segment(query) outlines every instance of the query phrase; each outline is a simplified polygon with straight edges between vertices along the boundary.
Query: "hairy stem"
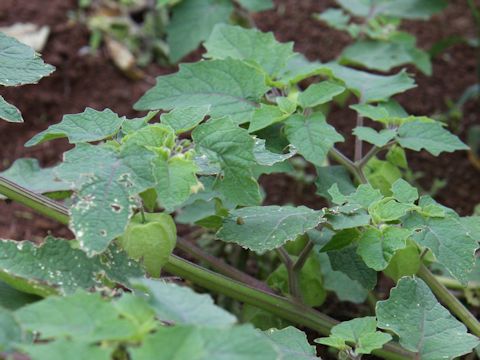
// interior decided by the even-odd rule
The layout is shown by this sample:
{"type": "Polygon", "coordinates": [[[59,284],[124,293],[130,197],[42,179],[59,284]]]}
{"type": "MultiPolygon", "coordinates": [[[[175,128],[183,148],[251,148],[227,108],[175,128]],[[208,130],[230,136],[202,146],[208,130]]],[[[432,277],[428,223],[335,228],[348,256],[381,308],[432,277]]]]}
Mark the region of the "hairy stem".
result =
{"type": "Polygon", "coordinates": [[[467,327],[475,336],[480,336],[480,323],[470,311],[441,283],[438,280],[430,271],[426,266],[422,264],[417,274],[430,288],[440,301],[450,309],[467,327]]]}
{"type": "Polygon", "coordinates": [[[299,272],[294,270],[294,263],[290,257],[287,251],[282,247],[276,249],[277,253],[284,264],[287,270],[288,282],[289,290],[289,294],[295,299],[302,301],[302,296],[300,288],[299,279],[299,272]]]}
{"type": "MultiPolygon", "coordinates": [[[[239,282],[203,268],[177,256],[171,255],[164,269],[172,274],[193,282],[209,290],[255,306],[299,325],[308,327],[324,335],[329,335],[330,329],[339,322],[309,307],[289,299],[275,295],[239,282]]],[[[44,196],[36,194],[11,182],[0,176],[0,193],[13,200],[29,207],[64,224],[69,223],[68,209],[62,205],[52,201],[44,196]]],[[[373,354],[388,360],[407,360],[412,358],[412,354],[402,348],[397,344],[392,342],[385,345],[382,349],[374,350],[373,354]]]]}
{"type": "MultiPolygon", "coordinates": [[[[358,137],[356,137],[355,140],[354,160],[356,162],[360,161],[362,159],[363,155],[363,141],[358,137]]],[[[363,116],[362,116],[358,114],[357,116],[356,127],[361,127],[363,126],[364,122],[363,116]]]]}
{"type": "Polygon", "coordinates": [[[177,247],[181,250],[198,260],[206,263],[213,269],[226,276],[238,281],[255,287],[262,290],[273,294],[274,292],[268,285],[226,263],[222,260],[204,251],[197,246],[184,239],[178,237],[177,242],[177,247]]]}

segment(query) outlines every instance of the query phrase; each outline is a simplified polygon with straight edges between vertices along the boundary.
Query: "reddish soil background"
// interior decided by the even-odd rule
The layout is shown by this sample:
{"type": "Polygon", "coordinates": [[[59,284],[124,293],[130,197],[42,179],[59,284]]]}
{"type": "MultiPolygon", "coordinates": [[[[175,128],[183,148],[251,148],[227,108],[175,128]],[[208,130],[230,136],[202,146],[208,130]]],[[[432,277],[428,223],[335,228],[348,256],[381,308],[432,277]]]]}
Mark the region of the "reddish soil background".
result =
{"type": "MultiPolygon", "coordinates": [[[[151,65],[145,71],[147,75],[144,80],[131,81],[114,67],[102,49],[94,56],[83,51],[88,44],[89,34],[85,27],[71,20],[76,7],[77,0],[50,0],[47,7],[44,0],[1,0],[0,5],[0,26],[8,26],[18,22],[30,22],[51,27],[51,34],[42,54],[45,61],[57,67],[52,76],[42,79],[39,84],[23,86],[19,88],[0,88],[0,94],[20,108],[25,118],[25,124],[10,124],[0,121],[0,171],[7,169],[16,158],[35,157],[45,166],[57,163],[69,145],[60,139],[28,149],[23,146],[28,139],[51,124],[59,122],[64,114],[83,112],[86,106],[98,109],[109,108],[122,115],[134,116],[138,115],[132,108],[133,103],[151,86],[153,77],[175,71],[175,67],[167,68],[151,65]]],[[[255,15],[254,20],[261,30],[274,32],[279,41],[295,41],[295,49],[313,60],[330,61],[351,41],[347,35],[329,28],[312,18],[313,14],[335,5],[333,0],[277,0],[276,9],[255,15]]],[[[476,66],[475,49],[461,43],[448,49],[433,61],[433,76],[427,77],[409,66],[408,71],[414,74],[419,87],[397,97],[410,113],[418,115],[431,115],[448,111],[447,100],[457,100],[466,88],[477,81],[475,74],[476,66]]],[[[480,172],[471,165],[466,152],[443,154],[438,158],[422,153],[408,153],[414,170],[425,172],[421,182],[426,188],[435,178],[447,180],[447,184],[436,196],[437,200],[465,215],[469,215],[480,201],[479,181],[480,172]]],[[[427,49],[437,41],[451,35],[474,37],[475,28],[465,0],[453,0],[443,13],[435,16],[428,22],[414,21],[405,22],[404,28],[418,37],[420,47],[427,49]]],[[[19,205],[0,202],[0,236],[6,238],[39,240],[49,232],[59,236],[69,236],[68,230],[50,220],[34,214],[19,205]]],[[[268,186],[267,202],[282,204],[288,202],[315,206],[314,188],[310,186],[300,189],[288,177],[276,176],[265,180],[268,186]]],[[[355,116],[352,110],[334,108],[328,121],[341,130],[348,141],[339,147],[348,153],[352,151],[353,138],[351,134],[355,116]]],[[[480,123],[479,100],[467,103],[459,130],[460,137],[464,140],[469,126],[480,123]]],[[[199,56],[199,51],[186,59],[195,61],[199,56]]]]}

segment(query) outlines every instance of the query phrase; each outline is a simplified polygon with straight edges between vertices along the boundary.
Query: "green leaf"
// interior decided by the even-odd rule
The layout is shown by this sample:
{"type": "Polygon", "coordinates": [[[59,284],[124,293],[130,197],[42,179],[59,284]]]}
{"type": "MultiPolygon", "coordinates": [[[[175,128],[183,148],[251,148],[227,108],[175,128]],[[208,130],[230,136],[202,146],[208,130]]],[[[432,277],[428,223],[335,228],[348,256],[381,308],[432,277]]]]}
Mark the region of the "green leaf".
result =
{"type": "Polygon", "coordinates": [[[389,264],[386,269],[383,270],[385,274],[391,278],[396,282],[403,276],[412,276],[417,274],[421,264],[420,253],[417,245],[413,241],[409,241],[409,243],[406,247],[395,252],[394,256],[391,259],[389,264]]]}
{"type": "Polygon", "coordinates": [[[299,94],[298,99],[299,104],[304,108],[310,107],[314,107],[328,102],[332,100],[336,96],[344,92],[345,88],[342,86],[330,81],[322,81],[324,82],[316,83],[311,85],[304,91],[299,94]]]}
{"type": "Polygon", "coordinates": [[[42,301],[28,305],[16,311],[15,315],[24,330],[33,331],[40,333],[39,339],[60,338],[74,338],[75,341],[92,343],[104,340],[119,340],[128,339],[135,335],[136,331],[134,323],[128,319],[120,316],[119,312],[113,310],[112,304],[106,300],[102,299],[100,294],[93,294],[85,292],[77,292],[76,294],[65,297],[52,296],[42,301]]]}
{"type": "Polygon", "coordinates": [[[186,55],[197,48],[201,42],[207,39],[216,24],[228,22],[231,14],[234,8],[231,2],[227,0],[184,0],[177,5],[173,7],[170,23],[167,27],[167,39],[170,49],[170,58],[173,62],[177,62],[186,55]]]}
{"type": "Polygon", "coordinates": [[[387,125],[400,123],[400,124],[407,120],[409,116],[401,106],[394,100],[389,100],[389,101],[381,103],[375,106],[367,104],[354,104],[349,107],[353,109],[361,116],[383,123],[387,125]]]}
{"type": "Polygon", "coordinates": [[[396,94],[401,93],[414,87],[414,80],[404,71],[400,72],[395,75],[387,76],[377,75],[349,68],[333,63],[324,65],[325,69],[330,70],[335,78],[343,81],[348,89],[355,93],[356,96],[364,103],[383,101],[396,94]]]}
{"type": "Polygon", "coordinates": [[[246,206],[258,204],[261,200],[258,185],[252,174],[252,167],[257,164],[253,153],[255,140],[248,133],[248,131],[237,126],[229,119],[224,118],[210,121],[196,128],[192,134],[192,137],[200,153],[206,152],[208,158],[219,163],[223,173],[223,178],[217,185],[219,190],[231,201],[237,204],[246,206]]]}
{"type": "Polygon", "coordinates": [[[28,345],[30,344],[22,344],[18,346],[22,351],[29,355],[31,359],[38,360],[62,360],[67,358],[81,360],[110,360],[113,349],[108,347],[104,348],[89,343],[72,340],[63,339],[45,343],[28,345]]]}
{"type": "Polygon", "coordinates": [[[388,226],[381,229],[381,230],[374,227],[367,228],[362,234],[358,244],[357,252],[369,267],[377,271],[381,271],[385,269],[395,254],[397,250],[401,249],[406,247],[406,241],[410,236],[412,232],[410,230],[392,226],[388,226]]]}
{"type": "Polygon", "coordinates": [[[411,186],[408,182],[402,179],[398,179],[392,186],[391,191],[392,189],[393,197],[398,201],[404,203],[412,203],[416,201],[419,197],[418,191],[415,187],[411,186]]]}
{"type": "Polygon", "coordinates": [[[362,303],[367,299],[368,292],[357,280],[353,280],[344,273],[340,271],[336,271],[332,269],[329,258],[327,254],[321,253],[323,254],[317,254],[320,260],[324,283],[324,288],[335,293],[337,297],[340,301],[349,301],[357,304],[362,303]]]}
{"type": "Polygon", "coordinates": [[[278,106],[272,105],[261,104],[260,107],[255,110],[249,125],[248,132],[254,132],[263,129],[271,125],[282,121],[288,118],[291,115],[283,112],[278,106]]]}
{"type": "Polygon", "coordinates": [[[266,33],[261,32],[256,29],[245,29],[241,27],[221,24],[216,25],[209,38],[204,44],[207,52],[203,57],[215,59],[225,59],[229,58],[243,60],[249,63],[253,63],[253,66],[267,73],[270,77],[275,78],[286,65],[288,59],[294,55],[292,42],[283,44],[276,41],[272,32],[266,33]]]}
{"type": "Polygon", "coordinates": [[[197,325],[201,327],[213,327],[226,328],[236,323],[236,318],[226,311],[214,304],[212,298],[207,294],[199,294],[187,287],[161,281],[157,281],[145,279],[140,279],[133,281],[135,288],[148,294],[146,298],[150,305],[155,311],[159,319],[163,321],[172,322],[177,325],[197,325]]]}
{"type": "Polygon", "coordinates": [[[7,122],[22,123],[23,119],[21,114],[19,110],[13,105],[12,105],[5,100],[1,95],[0,97],[0,119],[6,120],[7,122]]]}
{"type": "Polygon", "coordinates": [[[274,7],[273,1],[271,0],[238,0],[238,3],[244,8],[252,12],[258,12],[266,10],[271,9],[274,7]]]}
{"type": "Polygon", "coordinates": [[[235,242],[243,247],[260,253],[277,248],[281,246],[288,241],[294,240],[299,235],[304,234],[307,230],[313,229],[323,221],[323,211],[316,211],[303,206],[298,207],[284,206],[255,206],[234,210],[225,218],[223,226],[216,235],[221,239],[228,242],[235,242]]]}
{"type": "Polygon", "coordinates": [[[177,108],[167,113],[161,115],[161,122],[173,128],[176,134],[180,134],[191,130],[197,126],[205,117],[209,113],[210,109],[210,105],[205,105],[201,106],[193,106],[181,108],[177,108]]]}
{"type": "Polygon", "coordinates": [[[444,265],[453,276],[464,283],[468,280],[468,275],[473,269],[475,257],[475,252],[478,247],[478,243],[471,235],[469,229],[464,226],[460,218],[455,214],[449,214],[444,218],[430,218],[424,217],[418,214],[412,214],[404,220],[404,226],[416,230],[413,235],[413,239],[419,244],[432,250],[439,262],[444,265]]]}
{"type": "Polygon", "coordinates": [[[392,338],[390,335],[376,330],[377,326],[377,322],[375,317],[363,317],[343,322],[335,326],[331,329],[331,333],[329,337],[316,339],[315,342],[339,348],[341,350],[348,348],[348,346],[344,343],[349,342],[354,344],[356,354],[370,354],[373,350],[382,348],[385,343],[389,342],[392,338]]]}
{"type": "Polygon", "coordinates": [[[323,12],[319,14],[315,14],[315,18],[319,20],[323,21],[331,27],[338,30],[348,30],[351,17],[342,10],[340,9],[329,8],[323,12]]]}
{"type": "Polygon", "coordinates": [[[448,131],[443,128],[441,124],[437,123],[423,122],[410,122],[408,123],[402,124],[398,130],[398,142],[402,147],[418,151],[424,149],[436,157],[442,152],[452,152],[458,150],[468,150],[469,147],[448,131]]]}
{"type": "Polygon", "coordinates": [[[447,5],[447,1],[443,0],[403,0],[399,2],[388,0],[337,0],[338,3],[345,9],[357,16],[364,17],[368,16],[372,8],[377,16],[383,15],[408,19],[427,19],[435,13],[442,10],[447,5]]]}
{"type": "Polygon", "coordinates": [[[378,327],[395,332],[399,337],[401,345],[408,350],[417,352],[422,360],[434,360],[446,358],[451,359],[470,352],[473,348],[479,344],[478,338],[467,333],[466,327],[452,316],[444,307],[439,304],[426,284],[419,278],[404,277],[398,282],[396,287],[392,289],[388,300],[378,302],[376,308],[378,327]]]}
{"type": "Polygon", "coordinates": [[[119,149],[107,145],[96,146],[85,144],[79,144],[73,149],[64,154],[64,162],[57,167],[57,173],[59,177],[75,184],[76,191],[73,204],[71,208],[70,227],[79,241],[81,247],[91,255],[98,254],[105,250],[110,242],[125,231],[134,203],[133,196],[151,187],[155,184],[152,165],[153,153],[137,144],[131,143],[119,149]]]}
{"type": "Polygon", "coordinates": [[[162,360],[181,359],[204,360],[274,360],[278,359],[276,347],[268,338],[247,324],[226,329],[205,328],[189,326],[162,327],[155,333],[148,336],[141,347],[129,349],[133,360],[162,360]]]}
{"type": "Polygon", "coordinates": [[[299,114],[291,116],[286,122],[285,127],[285,132],[287,137],[291,144],[295,146],[300,154],[307,160],[318,166],[322,166],[329,151],[335,143],[344,141],[344,137],[337,133],[334,127],[330,126],[326,121],[323,113],[315,113],[308,117],[299,114]]]}
{"type": "Polygon", "coordinates": [[[282,162],[290,158],[296,154],[296,149],[290,145],[289,152],[285,154],[280,154],[272,152],[266,149],[265,145],[266,141],[262,139],[257,138],[255,141],[254,154],[256,161],[259,165],[269,166],[273,166],[274,164],[282,162]]]}
{"type": "Polygon", "coordinates": [[[413,64],[426,75],[431,75],[432,68],[428,53],[425,52],[415,47],[415,39],[412,35],[404,33],[399,33],[395,36],[390,38],[389,41],[367,40],[361,40],[345,48],[342,53],[339,60],[343,65],[359,65],[372,70],[388,71],[395,67],[407,64],[413,64]]]}
{"type": "Polygon", "coordinates": [[[38,160],[30,158],[25,158],[23,159],[19,159],[14,162],[11,167],[4,171],[0,172],[0,176],[14,182],[18,185],[39,194],[61,191],[71,190],[72,185],[58,178],[55,173],[55,168],[40,168],[38,160]]]}
{"type": "Polygon", "coordinates": [[[211,106],[210,115],[214,118],[230,115],[236,123],[242,123],[250,121],[253,112],[261,98],[268,90],[262,73],[239,60],[229,59],[225,60],[213,60],[181,65],[178,73],[157,77],[157,84],[145,94],[133,107],[137,110],[156,110],[160,109],[167,110],[178,107],[201,106],[211,106]]]}
{"type": "Polygon", "coordinates": [[[31,48],[15,39],[0,32],[0,62],[2,65],[0,69],[0,85],[13,86],[35,83],[43,77],[49,75],[54,71],[54,67],[44,63],[35,51],[31,48]]]}
{"type": "Polygon", "coordinates": [[[391,188],[394,183],[402,177],[402,173],[398,167],[387,161],[380,160],[376,158],[372,158],[367,164],[365,168],[365,173],[371,185],[375,188],[380,190],[383,195],[388,196],[392,195],[391,188]]]}
{"type": "Polygon", "coordinates": [[[120,117],[109,109],[98,111],[91,108],[87,108],[83,113],[75,114],[65,115],[60,123],[52,125],[46,130],[36,135],[25,144],[26,147],[37,145],[50,140],[67,137],[72,144],[97,141],[112,137],[119,131],[121,126],[125,120],[125,117],[120,117]]]}
{"type": "Polygon", "coordinates": [[[382,147],[386,145],[390,141],[394,138],[396,134],[396,130],[390,129],[384,129],[378,132],[372,128],[368,127],[357,127],[353,129],[353,134],[359,138],[360,140],[368,142],[378,147],[382,147]]]}
{"type": "Polygon", "coordinates": [[[111,281],[122,283],[126,287],[129,283],[129,278],[143,275],[143,272],[135,261],[127,258],[126,254],[113,246],[101,256],[88,258],[83,251],[73,248],[71,242],[47,236],[43,244],[39,245],[27,241],[19,242],[11,240],[0,240],[0,254],[0,278],[12,287],[24,292],[45,296],[55,293],[64,294],[71,294],[79,288],[90,289],[102,285],[102,279],[106,277],[111,281]]]}
{"type": "Polygon", "coordinates": [[[12,350],[14,345],[22,340],[22,332],[19,324],[14,316],[14,314],[8,310],[0,306],[0,352],[4,352],[12,350]]]}
{"type": "Polygon", "coordinates": [[[17,290],[13,287],[5,282],[0,280],[0,308],[11,310],[15,310],[27,304],[40,300],[42,298],[31,294],[17,290]]]}
{"type": "Polygon", "coordinates": [[[410,204],[400,203],[395,200],[391,198],[385,198],[373,204],[369,208],[369,212],[371,216],[374,223],[379,224],[383,222],[389,222],[398,220],[405,215],[410,211],[416,209],[416,205],[410,204]]]}
{"type": "Polygon", "coordinates": [[[340,271],[348,276],[350,279],[358,281],[363,287],[369,290],[373,289],[377,281],[377,276],[376,271],[368,267],[363,260],[357,253],[357,248],[355,245],[351,245],[338,250],[328,252],[329,257],[332,269],[336,271],[340,271]]]}
{"type": "Polygon", "coordinates": [[[155,188],[160,204],[164,207],[166,211],[171,212],[177,207],[182,204],[199,185],[196,175],[198,168],[196,164],[193,160],[186,158],[182,155],[172,157],[168,160],[163,158],[157,158],[154,163],[155,167],[155,175],[157,182],[155,188]]]}
{"type": "Polygon", "coordinates": [[[272,342],[277,350],[279,356],[278,359],[285,360],[309,360],[318,359],[316,356],[316,351],[315,347],[310,345],[305,334],[293,326],[289,326],[283,329],[270,329],[264,333],[272,342]]]}
{"type": "Polygon", "coordinates": [[[328,191],[335,183],[342,194],[349,194],[355,191],[356,189],[350,177],[350,174],[346,168],[339,165],[334,166],[316,167],[317,175],[317,179],[315,180],[315,184],[317,189],[316,193],[330,200],[332,199],[328,191]]]}

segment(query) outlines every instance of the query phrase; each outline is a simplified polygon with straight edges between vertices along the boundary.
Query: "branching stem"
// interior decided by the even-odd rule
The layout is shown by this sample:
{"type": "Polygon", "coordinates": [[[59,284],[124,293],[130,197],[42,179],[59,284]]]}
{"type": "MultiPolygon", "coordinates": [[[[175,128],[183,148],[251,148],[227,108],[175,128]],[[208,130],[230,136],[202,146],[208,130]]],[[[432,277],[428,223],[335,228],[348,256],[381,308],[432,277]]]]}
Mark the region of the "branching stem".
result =
{"type": "Polygon", "coordinates": [[[276,249],[277,253],[284,264],[286,268],[288,278],[289,294],[295,299],[302,301],[302,297],[299,280],[299,272],[294,269],[294,263],[291,258],[287,251],[282,247],[276,249]]]}

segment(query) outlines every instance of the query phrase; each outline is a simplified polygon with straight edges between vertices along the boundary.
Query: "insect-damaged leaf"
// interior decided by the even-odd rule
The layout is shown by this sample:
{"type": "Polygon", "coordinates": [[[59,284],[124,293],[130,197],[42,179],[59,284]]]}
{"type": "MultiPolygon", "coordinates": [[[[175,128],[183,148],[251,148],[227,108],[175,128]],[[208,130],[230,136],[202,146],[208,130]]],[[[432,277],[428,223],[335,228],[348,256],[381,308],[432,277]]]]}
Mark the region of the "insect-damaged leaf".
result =
{"type": "Polygon", "coordinates": [[[153,175],[152,161],[154,154],[150,151],[134,143],[124,145],[121,149],[108,145],[96,146],[85,144],[79,144],[73,149],[64,154],[65,161],[57,168],[57,173],[60,178],[73,183],[76,190],[74,202],[70,209],[71,214],[70,227],[75,234],[80,243],[81,248],[91,255],[100,253],[106,249],[112,240],[123,233],[131,215],[135,195],[155,185],[155,179],[153,175]]]}
{"type": "Polygon", "coordinates": [[[112,281],[128,285],[129,278],[143,275],[143,271],[137,263],[128,259],[125,253],[114,246],[110,247],[104,254],[89,259],[83,251],[73,248],[71,242],[47,236],[43,244],[39,245],[27,241],[19,242],[11,240],[0,240],[0,278],[18,290],[43,296],[54,293],[61,294],[67,294],[75,292],[79,288],[89,289],[101,285],[101,279],[103,275],[112,281]]]}
{"type": "Polygon", "coordinates": [[[221,239],[228,242],[234,242],[246,248],[260,253],[280,247],[288,241],[294,240],[298,236],[315,227],[319,224],[324,221],[322,211],[316,211],[303,206],[298,207],[284,206],[256,206],[233,210],[225,219],[222,227],[216,235],[221,239]]]}

